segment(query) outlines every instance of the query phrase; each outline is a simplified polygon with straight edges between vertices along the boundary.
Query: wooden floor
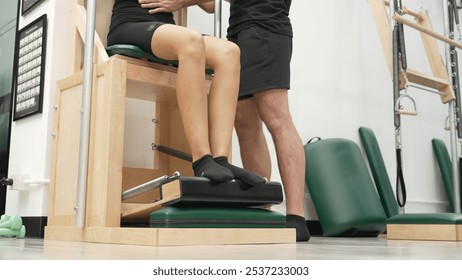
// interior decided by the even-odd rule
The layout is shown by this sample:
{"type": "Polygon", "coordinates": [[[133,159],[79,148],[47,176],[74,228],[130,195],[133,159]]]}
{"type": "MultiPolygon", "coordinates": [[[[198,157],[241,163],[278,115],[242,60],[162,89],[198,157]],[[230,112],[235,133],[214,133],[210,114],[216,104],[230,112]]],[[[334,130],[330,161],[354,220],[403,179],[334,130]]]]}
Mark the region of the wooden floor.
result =
{"type": "Polygon", "coordinates": [[[285,245],[237,245],[215,246],[174,246],[162,247],[121,245],[55,241],[39,239],[32,239],[0,238],[0,259],[5,260],[462,260],[462,242],[426,241],[409,241],[387,240],[382,236],[375,238],[339,238],[313,237],[309,242],[285,245]]]}

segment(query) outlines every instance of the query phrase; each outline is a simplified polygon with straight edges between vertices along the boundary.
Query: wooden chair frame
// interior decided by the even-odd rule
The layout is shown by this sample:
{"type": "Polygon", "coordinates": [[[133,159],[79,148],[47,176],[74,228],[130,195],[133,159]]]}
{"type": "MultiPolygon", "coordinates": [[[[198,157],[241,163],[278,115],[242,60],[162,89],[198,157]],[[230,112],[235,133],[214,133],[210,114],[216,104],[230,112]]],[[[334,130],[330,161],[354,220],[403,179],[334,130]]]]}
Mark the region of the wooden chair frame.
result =
{"type": "MultiPolygon", "coordinates": [[[[71,30],[76,33],[75,56],[75,73],[58,82],[53,147],[52,171],[50,182],[48,224],[45,229],[45,239],[144,245],[181,245],[226,244],[295,243],[295,229],[277,229],[167,229],[121,227],[121,217],[138,212],[148,216],[150,212],[160,208],[161,204],[152,202],[152,196],[156,197],[156,190],[122,203],[121,195],[124,190],[164,175],[171,175],[176,171],[185,176],[192,175],[191,167],[189,162],[159,154],[153,158],[155,169],[124,168],[123,161],[125,103],[128,97],[154,102],[156,108],[156,118],[159,122],[152,133],[156,142],[179,150],[188,151],[175,94],[177,68],[118,55],[108,57],[104,47],[105,43],[98,34],[106,34],[109,21],[107,13],[103,16],[98,15],[95,40],[95,51],[91,108],[89,155],[85,220],[84,227],[75,227],[75,211],[77,187],[78,142],[80,131],[80,109],[83,79],[81,68],[81,51],[84,44],[85,10],[78,0],[74,9],[75,23],[71,30]]],[[[98,10],[111,11],[113,0],[98,1],[98,10]]],[[[186,12],[182,10],[179,14],[180,22],[185,22],[186,12]]],[[[212,77],[208,76],[206,83],[208,92],[212,77]]],[[[170,189],[175,189],[175,181],[166,185],[170,189]]]]}

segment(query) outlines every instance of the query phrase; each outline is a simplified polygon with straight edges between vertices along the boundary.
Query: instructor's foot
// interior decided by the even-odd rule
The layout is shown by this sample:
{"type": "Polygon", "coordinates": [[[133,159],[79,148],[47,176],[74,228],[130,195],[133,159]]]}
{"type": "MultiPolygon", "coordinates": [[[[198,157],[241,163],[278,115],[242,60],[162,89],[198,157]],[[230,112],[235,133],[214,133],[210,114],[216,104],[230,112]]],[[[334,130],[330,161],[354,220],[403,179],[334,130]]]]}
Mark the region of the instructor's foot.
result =
{"type": "Polygon", "coordinates": [[[195,176],[202,177],[206,177],[214,181],[223,182],[230,181],[234,179],[233,173],[228,169],[216,163],[213,159],[211,155],[206,155],[201,158],[195,161],[192,165],[194,172],[195,176]]]}
{"type": "Polygon", "coordinates": [[[233,165],[229,163],[227,157],[222,156],[220,157],[214,158],[214,161],[220,165],[227,168],[228,169],[233,173],[235,179],[237,179],[245,183],[253,186],[266,183],[266,179],[263,178],[251,172],[239,167],[233,165]]]}
{"type": "Polygon", "coordinates": [[[310,238],[310,234],[306,224],[305,218],[301,216],[288,214],[290,215],[286,215],[286,228],[295,228],[296,230],[296,241],[299,242],[308,241],[310,238]]]}

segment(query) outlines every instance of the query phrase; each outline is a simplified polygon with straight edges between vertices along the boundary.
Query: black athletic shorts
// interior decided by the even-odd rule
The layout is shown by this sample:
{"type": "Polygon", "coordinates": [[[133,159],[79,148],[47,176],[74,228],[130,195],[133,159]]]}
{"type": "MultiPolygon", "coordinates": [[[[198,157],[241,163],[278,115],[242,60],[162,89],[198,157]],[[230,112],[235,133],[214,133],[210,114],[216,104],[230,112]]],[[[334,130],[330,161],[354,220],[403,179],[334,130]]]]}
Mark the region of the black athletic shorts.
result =
{"type": "Polygon", "coordinates": [[[162,22],[128,22],[119,25],[109,32],[107,39],[107,45],[109,46],[117,44],[128,44],[137,46],[143,49],[145,52],[153,54],[151,46],[152,37],[156,29],[160,26],[168,23],[162,22]]]}
{"type": "Polygon", "coordinates": [[[241,99],[252,97],[256,93],[271,89],[290,89],[290,64],[292,53],[292,37],[272,32],[259,26],[255,25],[241,31],[228,39],[236,44],[240,47],[241,55],[241,71],[239,97],[241,99]]]}

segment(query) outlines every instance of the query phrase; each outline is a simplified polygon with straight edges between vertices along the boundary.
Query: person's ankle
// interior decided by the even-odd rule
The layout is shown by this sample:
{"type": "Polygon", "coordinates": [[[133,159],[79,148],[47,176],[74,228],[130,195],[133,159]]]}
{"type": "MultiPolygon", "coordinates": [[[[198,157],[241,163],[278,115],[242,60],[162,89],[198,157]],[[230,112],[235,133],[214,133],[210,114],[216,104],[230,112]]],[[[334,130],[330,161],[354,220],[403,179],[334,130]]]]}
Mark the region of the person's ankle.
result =
{"type": "Polygon", "coordinates": [[[239,180],[245,183],[253,186],[260,185],[266,183],[265,179],[245,169],[240,167],[238,167],[229,163],[227,157],[223,156],[218,157],[214,158],[214,161],[218,164],[227,168],[233,173],[235,179],[239,180]]]}
{"type": "Polygon", "coordinates": [[[219,164],[214,161],[211,155],[205,155],[192,163],[192,167],[194,171],[195,176],[202,177],[206,177],[212,180],[221,182],[230,181],[235,178],[234,177],[233,173],[227,168],[219,164]]]}
{"type": "Polygon", "coordinates": [[[287,214],[286,217],[286,227],[289,228],[295,228],[296,230],[296,241],[298,242],[309,241],[310,237],[310,234],[308,229],[307,226],[305,218],[302,216],[291,214],[287,214]]]}

